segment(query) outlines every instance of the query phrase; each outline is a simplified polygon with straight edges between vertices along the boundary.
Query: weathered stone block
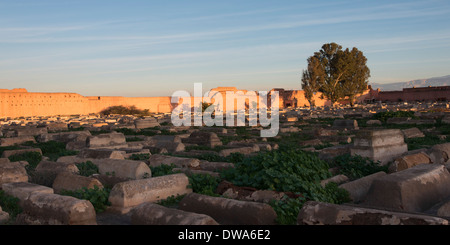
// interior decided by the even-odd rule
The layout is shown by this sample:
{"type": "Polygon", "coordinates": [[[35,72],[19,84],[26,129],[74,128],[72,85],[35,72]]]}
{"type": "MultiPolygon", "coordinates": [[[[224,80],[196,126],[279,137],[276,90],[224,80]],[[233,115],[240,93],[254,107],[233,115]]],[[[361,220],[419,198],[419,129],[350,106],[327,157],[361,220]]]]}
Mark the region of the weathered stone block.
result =
{"type": "Polygon", "coordinates": [[[103,189],[103,185],[102,184],[98,179],[82,176],[76,174],[65,172],[63,172],[58,174],[53,183],[53,189],[55,193],[59,194],[64,190],[71,191],[75,191],[81,189],[85,187],[88,189],[93,189],[96,185],[99,189],[103,189]]]}
{"type": "Polygon", "coordinates": [[[96,136],[89,136],[86,141],[86,144],[88,148],[107,148],[111,149],[122,148],[126,148],[127,146],[126,140],[125,136],[121,133],[110,133],[108,134],[100,134],[96,136]]]}
{"type": "Polygon", "coordinates": [[[26,182],[15,182],[13,183],[6,183],[1,186],[4,192],[9,195],[15,197],[19,199],[19,204],[22,205],[25,200],[34,192],[45,193],[53,194],[54,190],[51,188],[44,186],[26,182]]]}
{"type": "Polygon", "coordinates": [[[441,144],[435,145],[427,152],[434,164],[435,163],[444,164],[449,162],[450,156],[450,143],[443,143],[445,144],[441,144]]]}
{"type": "Polygon", "coordinates": [[[49,123],[47,126],[48,131],[50,132],[63,131],[67,131],[68,129],[68,124],[63,122],[56,122],[52,123],[49,123]]]}
{"type": "Polygon", "coordinates": [[[339,185],[339,188],[342,188],[348,191],[350,195],[350,197],[354,203],[358,203],[364,200],[374,180],[381,177],[386,175],[386,173],[381,171],[352,181],[339,185]]]}
{"type": "Polygon", "coordinates": [[[395,172],[407,169],[416,166],[420,164],[428,164],[432,163],[432,162],[429,156],[423,152],[418,153],[404,156],[401,157],[396,159],[389,167],[389,171],[391,172],[395,172]]]}
{"type": "Polygon", "coordinates": [[[119,151],[110,149],[84,149],[79,152],[78,157],[83,158],[84,158],[105,159],[103,158],[111,159],[119,159],[124,160],[124,154],[127,152],[123,151],[119,151]]]}
{"type": "Polygon", "coordinates": [[[79,173],[79,170],[75,164],[73,163],[54,162],[50,161],[42,160],[36,167],[35,171],[38,172],[45,172],[57,174],[62,172],[79,173]]]}
{"type": "Polygon", "coordinates": [[[169,208],[159,205],[151,203],[144,203],[132,209],[131,222],[134,225],[219,225],[214,219],[209,216],[203,214],[199,214],[190,212],[186,212],[181,210],[169,208]]]}
{"type": "Polygon", "coordinates": [[[337,120],[334,120],[332,128],[334,129],[338,129],[342,130],[345,129],[350,130],[354,130],[359,129],[358,124],[356,120],[339,119],[335,119],[337,120]]]}
{"type": "Polygon", "coordinates": [[[0,187],[1,189],[2,184],[6,183],[17,182],[28,182],[28,176],[26,170],[23,165],[18,162],[11,162],[6,158],[0,158],[0,187]]]}
{"type": "Polygon", "coordinates": [[[180,136],[176,135],[154,135],[156,136],[146,137],[146,141],[161,142],[169,142],[178,143],[182,143],[182,140],[180,136]]]}
{"type": "Polygon", "coordinates": [[[192,132],[188,138],[182,140],[183,143],[188,143],[192,144],[203,145],[213,148],[216,146],[220,146],[223,144],[222,143],[219,137],[215,133],[211,132],[195,131],[197,132],[192,132]]]}
{"type": "Polygon", "coordinates": [[[304,204],[298,215],[297,224],[302,225],[448,225],[448,221],[444,219],[436,217],[423,215],[403,213],[391,212],[380,210],[354,206],[340,205],[310,201],[304,204]]]}
{"type": "Polygon", "coordinates": [[[225,157],[226,157],[232,154],[233,153],[240,153],[246,155],[256,152],[260,151],[260,149],[258,145],[254,145],[254,146],[243,147],[235,148],[231,148],[220,150],[219,155],[225,157]]]}
{"type": "Polygon", "coordinates": [[[62,132],[56,133],[41,134],[37,139],[40,143],[41,142],[55,141],[67,143],[77,141],[84,141],[85,145],[86,143],[86,139],[90,136],[92,136],[90,132],[91,131],[85,130],[83,131],[62,132]]]}
{"type": "Polygon", "coordinates": [[[174,164],[175,166],[180,167],[198,167],[200,163],[200,160],[194,158],[190,158],[176,157],[158,154],[155,154],[151,155],[148,161],[150,166],[153,167],[159,166],[163,164],[168,165],[174,164]]]}
{"type": "Polygon", "coordinates": [[[9,215],[7,212],[3,211],[1,207],[0,208],[0,225],[6,223],[8,221],[10,216],[9,215]]]}
{"type": "Polygon", "coordinates": [[[399,129],[388,129],[384,130],[365,130],[361,132],[353,139],[354,143],[353,147],[350,148],[351,155],[359,155],[363,157],[367,157],[375,161],[380,161],[382,165],[386,164],[402,154],[408,150],[407,145],[404,141],[404,137],[402,133],[399,129]]]}
{"type": "Polygon", "coordinates": [[[383,176],[374,180],[364,202],[365,204],[376,207],[388,208],[394,210],[416,212],[422,212],[430,208],[450,196],[450,174],[444,165],[437,164],[421,164],[414,167],[398,172],[383,176]]]}
{"type": "Polygon", "coordinates": [[[82,200],[69,196],[63,196],[55,194],[42,193],[34,192],[24,201],[23,208],[23,212],[17,216],[17,224],[42,225],[96,225],[96,214],[93,205],[88,200],[82,200]]]}
{"type": "Polygon", "coordinates": [[[211,171],[218,171],[231,168],[234,168],[234,164],[233,163],[225,162],[211,162],[203,160],[201,161],[200,162],[200,168],[204,170],[211,171]]]}
{"type": "Polygon", "coordinates": [[[121,178],[132,179],[132,180],[137,179],[141,179],[151,177],[151,171],[149,167],[145,162],[141,161],[130,160],[108,159],[90,159],[98,168],[100,174],[107,174],[116,176],[121,178]]]}
{"type": "Polygon", "coordinates": [[[168,153],[181,152],[185,151],[185,146],[183,143],[175,142],[156,142],[153,147],[160,149],[166,149],[168,153]]]}
{"type": "Polygon", "coordinates": [[[0,146],[13,146],[17,144],[22,144],[30,141],[31,142],[35,143],[36,141],[34,137],[32,136],[17,136],[19,137],[5,138],[0,138],[0,146]]]}
{"type": "Polygon", "coordinates": [[[381,126],[382,124],[383,123],[379,120],[369,120],[365,123],[368,125],[372,126],[376,125],[381,126]]]}
{"type": "Polygon", "coordinates": [[[404,136],[405,139],[414,138],[422,138],[426,136],[417,128],[408,128],[410,129],[406,129],[402,130],[402,132],[404,136]]]}
{"type": "Polygon", "coordinates": [[[127,213],[134,207],[146,202],[155,202],[159,200],[165,199],[171,196],[184,195],[192,192],[192,190],[188,188],[189,182],[188,177],[184,174],[176,174],[168,175],[146,179],[128,181],[119,183],[116,184],[111,191],[109,198],[111,205],[111,211],[123,213],[127,213]]]}
{"type": "Polygon", "coordinates": [[[43,134],[47,134],[48,132],[46,127],[25,127],[21,128],[15,129],[15,132],[16,136],[37,136],[43,134]]]}
{"type": "Polygon", "coordinates": [[[179,209],[190,212],[206,214],[222,225],[273,225],[277,216],[275,212],[271,206],[265,203],[242,201],[219,197],[214,197],[192,193],[184,197],[179,204],[179,209]]]}
{"type": "Polygon", "coordinates": [[[436,212],[436,216],[437,215],[441,217],[444,217],[449,218],[450,216],[450,200],[448,200],[439,206],[439,207],[436,212]]]}
{"type": "Polygon", "coordinates": [[[11,156],[16,155],[23,154],[29,152],[37,152],[41,154],[42,156],[42,152],[40,148],[31,148],[29,149],[10,150],[5,150],[2,154],[2,158],[7,158],[11,156]]]}
{"type": "Polygon", "coordinates": [[[157,118],[146,118],[144,119],[139,119],[135,120],[135,128],[138,129],[150,128],[155,127],[159,127],[160,125],[156,119],[157,118]]]}

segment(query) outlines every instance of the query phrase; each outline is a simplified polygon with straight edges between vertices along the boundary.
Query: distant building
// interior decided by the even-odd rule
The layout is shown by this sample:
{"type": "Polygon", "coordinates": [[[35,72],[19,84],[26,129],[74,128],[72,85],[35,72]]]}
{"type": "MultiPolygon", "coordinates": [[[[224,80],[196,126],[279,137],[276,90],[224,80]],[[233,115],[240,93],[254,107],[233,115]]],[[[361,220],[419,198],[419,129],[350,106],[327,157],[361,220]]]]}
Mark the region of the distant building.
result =
{"type": "Polygon", "coordinates": [[[428,86],[430,87],[421,87],[405,88],[401,91],[386,91],[374,90],[370,88],[370,96],[369,100],[387,102],[418,102],[433,101],[431,102],[440,101],[450,101],[450,86],[444,86],[434,87],[428,86]]]}

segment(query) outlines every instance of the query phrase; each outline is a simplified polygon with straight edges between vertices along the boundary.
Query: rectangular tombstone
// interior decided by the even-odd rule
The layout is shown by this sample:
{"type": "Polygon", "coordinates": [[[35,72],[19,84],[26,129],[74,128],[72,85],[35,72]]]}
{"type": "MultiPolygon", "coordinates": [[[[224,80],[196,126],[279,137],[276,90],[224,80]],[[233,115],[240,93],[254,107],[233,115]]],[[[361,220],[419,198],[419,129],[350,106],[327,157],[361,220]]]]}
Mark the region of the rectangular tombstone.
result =
{"type": "Polygon", "coordinates": [[[49,132],[66,131],[68,130],[68,124],[63,122],[52,122],[54,123],[49,123],[47,126],[49,132]]]}
{"type": "Polygon", "coordinates": [[[112,212],[127,213],[134,207],[146,202],[154,202],[165,199],[171,196],[184,195],[192,192],[192,189],[188,189],[189,179],[185,174],[181,173],[179,174],[175,174],[138,180],[134,180],[118,183],[112,188],[109,198],[111,205],[110,209],[112,212]]]}
{"type": "Polygon", "coordinates": [[[2,158],[7,158],[14,155],[18,155],[23,154],[29,152],[36,152],[41,154],[42,156],[42,152],[40,148],[31,148],[29,149],[10,150],[7,150],[2,153],[2,158]]]}
{"type": "Polygon", "coordinates": [[[222,144],[221,140],[220,139],[217,135],[217,134],[212,132],[194,131],[196,132],[192,132],[188,138],[182,139],[182,142],[191,144],[204,145],[213,148],[216,146],[221,146],[222,144]]]}
{"type": "Polygon", "coordinates": [[[23,212],[17,216],[16,222],[19,224],[28,225],[96,225],[96,214],[93,206],[90,201],[82,200],[69,196],[65,196],[54,194],[34,192],[23,202],[23,212]]]}
{"type": "Polygon", "coordinates": [[[178,143],[182,143],[181,137],[180,137],[176,135],[154,135],[156,136],[147,137],[146,139],[147,141],[162,142],[169,142],[178,143]]]}
{"type": "Polygon", "coordinates": [[[364,202],[364,204],[376,207],[386,208],[394,210],[414,212],[422,212],[450,196],[450,174],[443,164],[421,164],[411,168],[383,176],[374,180],[364,202]]]}
{"type": "Polygon", "coordinates": [[[9,195],[15,197],[19,199],[19,205],[23,205],[23,203],[31,194],[36,192],[53,194],[55,192],[52,188],[36,184],[25,182],[15,182],[13,183],[6,183],[1,186],[4,192],[9,195]]]}
{"type": "Polygon", "coordinates": [[[36,141],[34,137],[32,136],[17,136],[19,137],[4,138],[0,138],[0,146],[13,146],[17,144],[22,144],[30,141],[31,142],[35,143],[36,141]]]}
{"type": "Polygon", "coordinates": [[[43,160],[36,166],[35,172],[45,172],[57,174],[57,173],[64,172],[79,173],[79,168],[78,170],[77,166],[73,163],[55,162],[51,161],[43,160]]]}
{"type": "Polygon", "coordinates": [[[103,158],[111,159],[119,159],[124,160],[124,154],[127,152],[123,151],[119,151],[111,149],[83,149],[78,153],[78,157],[83,158],[84,158],[105,159],[103,158]]]}
{"type": "Polygon", "coordinates": [[[134,124],[136,129],[141,129],[148,128],[159,127],[160,125],[156,119],[157,118],[149,117],[151,118],[139,119],[135,120],[134,124]]]}
{"type": "Polygon", "coordinates": [[[46,127],[22,127],[24,128],[19,128],[15,129],[16,136],[37,136],[42,134],[46,134],[48,132],[46,127]]]}
{"type": "Polygon", "coordinates": [[[136,207],[132,210],[131,221],[132,225],[219,225],[214,219],[207,215],[194,213],[166,207],[159,205],[147,202],[140,205],[136,207]]]}
{"type": "Polygon", "coordinates": [[[385,130],[367,130],[361,131],[358,135],[353,138],[354,144],[350,149],[351,155],[359,155],[363,157],[367,157],[375,161],[380,161],[383,166],[397,157],[408,151],[407,145],[404,141],[404,137],[402,133],[399,129],[387,129],[385,130]]]}
{"type": "Polygon", "coordinates": [[[100,189],[103,189],[103,186],[101,182],[97,179],[66,172],[63,172],[58,174],[54,181],[52,186],[55,193],[59,194],[63,191],[75,191],[83,188],[92,189],[96,186],[100,189]]]}
{"type": "Polygon", "coordinates": [[[345,130],[343,129],[351,130],[355,130],[359,129],[358,124],[356,120],[344,119],[337,119],[335,120],[334,120],[332,128],[335,129],[345,130]]]}
{"type": "Polygon", "coordinates": [[[4,224],[5,223],[9,220],[10,217],[8,213],[2,210],[1,206],[0,209],[0,225],[4,224]]]}
{"type": "Polygon", "coordinates": [[[86,144],[88,148],[114,148],[112,149],[119,148],[125,148],[129,145],[127,145],[125,136],[121,133],[109,133],[107,134],[101,134],[94,136],[89,136],[86,141],[86,144]]]}
{"type": "Polygon", "coordinates": [[[205,214],[212,217],[215,220],[222,225],[274,225],[277,215],[271,206],[265,203],[237,200],[219,197],[214,197],[195,193],[191,193],[184,197],[179,204],[179,209],[190,212],[205,214]]]}
{"type": "Polygon", "coordinates": [[[441,218],[431,216],[405,213],[401,212],[393,212],[362,207],[355,206],[341,205],[312,201],[308,201],[303,206],[298,215],[297,224],[300,225],[448,225],[448,221],[441,218]]]}
{"type": "Polygon", "coordinates": [[[406,155],[398,158],[392,163],[389,167],[390,172],[395,172],[407,169],[416,166],[420,164],[428,164],[432,163],[431,159],[427,154],[423,152],[418,152],[420,153],[406,155]]]}
{"type": "Polygon", "coordinates": [[[190,158],[176,157],[159,154],[154,154],[149,156],[149,166],[154,167],[162,165],[162,164],[169,165],[173,164],[178,167],[198,167],[200,164],[200,160],[194,158],[190,158]]]}
{"type": "Polygon", "coordinates": [[[417,128],[411,128],[407,129],[401,130],[404,135],[405,139],[414,138],[422,138],[426,136],[417,128]]]}
{"type": "Polygon", "coordinates": [[[92,136],[90,132],[91,131],[85,130],[83,131],[62,132],[57,133],[53,133],[43,134],[38,137],[38,141],[41,142],[55,141],[67,143],[74,141],[86,141],[87,137],[92,136]]]}
{"type": "Polygon", "coordinates": [[[429,150],[428,154],[434,163],[438,163],[443,164],[448,163],[450,158],[450,143],[446,143],[442,144],[435,145],[429,150]]]}
{"type": "Polygon", "coordinates": [[[1,159],[0,164],[0,189],[4,183],[21,182],[28,182],[28,175],[24,166],[19,162],[11,162],[6,158],[0,158],[1,159]]]}
{"type": "Polygon", "coordinates": [[[232,154],[233,153],[240,153],[246,155],[256,152],[260,151],[260,150],[259,146],[255,144],[254,146],[242,147],[236,148],[232,148],[220,150],[219,155],[225,157],[226,157],[232,154]]]}
{"type": "Polygon", "coordinates": [[[386,173],[382,171],[375,173],[343,184],[339,185],[339,187],[348,191],[350,195],[350,197],[354,203],[358,203],[362,202],[365,198],[374,180],[382,176],[386,175],[386,173]]]}
{"type": "Polygon", "coordinates": [[[145,162],[141,161],[130,160],[110,159],[88,159],[97,166],[100,174],[108,175],[112,175],[121,178],[134,180],[137,179],[141,179],[151,177],[151,170],[145,162]]]}

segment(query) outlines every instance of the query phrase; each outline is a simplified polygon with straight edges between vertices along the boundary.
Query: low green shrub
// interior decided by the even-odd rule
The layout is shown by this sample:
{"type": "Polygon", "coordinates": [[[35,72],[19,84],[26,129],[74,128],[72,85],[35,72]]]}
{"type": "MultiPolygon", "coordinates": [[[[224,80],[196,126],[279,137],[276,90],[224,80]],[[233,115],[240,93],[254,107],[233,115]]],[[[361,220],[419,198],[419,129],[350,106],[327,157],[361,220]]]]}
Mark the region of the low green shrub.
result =
{"type": "Polygon", "coordinates": [[[295,224],[300,209],[307,200],[312,200],[338,204],[350,201],[349,194],[346,190],[339,188],[337,184],[333,183],[329,183],[324,188],[320,184],[321,180],[331,177],[328,163],[318,158],[316,154],[306,152],[290,147],[281,147],[277,150],[268,152],[264,152],[252,157],[246,158],[242,161],[235,164],[235,168],[228,169],[221,172],[221,177],[229,181],[238,186],[246,186],[253,187],[257,189],[265,189],[298,194],[302,196],[298,198],[283,197],[281,200],[269,202],[278,215],[277,222],[280,224],[295,224]]]}
{"type": "Polygon", "coordinates": [[[28,142],[23,145],[31,146],[36,148],[40,148],[42,152],[42,155],[48,157],[50,161],[56,161],[59,157],[64,156],[69,156],[78,154],[78,151],[70,150],[66,150],[66,144],[62,142],[53,141],[50,141],[46,142],[42,142],[36,143],[32,142],[28,142]]]}
{"type": "Polygon", "coordinates": [[[281,225],[295,225],[297,221],[297,217],[303,205],[306,201],[305,197],[291,198],[286,195],[284,195],[281,200],[273,200],[269,203],[277,214],[277,217],[276,222],[281,225]]]}
{"type": "Polygon", "coordinates": [[[131,160],[140,160],[140,161],[144,160],[148,160],[150,158],[150,154],[148,153],[140,153],[138,154],[133,154],[128,158],[131,160]]]}
{"type": "Polygon", "coordinates": [[[168,165],[166,164],[162,164],[159,166],[153,166],[155,167],[150,166],[151,171],[152,175],[152,177],[164,176],[165,175],[174,174],[173,169],[177,167],[176,165],[172,164],[168,165]]]}
{"type": "Polygon", "coordinates": [[[221,172],[221,177],[230,181],[236,185],[241,186],[248,186],[260,189],[266,189],[280,191],[303,192],[307,192],[311,185],[320,183],[321,180],[332,176],[328,170],[329,166],[325,161],[321,160],[314,154],[308,152],[300,151],[294,148],[281,148],[268,152],[262,152],[255,156],[246,158],[239,162],[235,163],[235,167],[221,172]]]}
{"type": "Polygon", "coordinates": [[[143,110],[139,109],[135,106],[112,106],[105,109],[100,112],[101,115],[109,115],[113,114],[124,115],[130,115],[143,116],[147,116],[151,115],[151,114],[148,109],[143,110]]]}
{"type": "Polygon", "coordinates": [[[178,208],[178,206],[179,202],[187,195],[179,195],[175,196],[173,195],[165,199],[157,201],[157,204],[167,207],[172,208],[178,208]]]}
{"type": "Polygon", "coordinates": [[[97,166],[93,163],[91,161],[87,161],[85,162],[84,162],[76,164],[76,165],[79,170],[79,175],[88,177],[94,174],[99,174],[99,170],[97,166]]]}
{"type": "Polygon", "coordinates": [[[42,159],[42,155],[38,152],[25,152],[25,153],[13,155],[7,158],[12,162],[21,161],[27,161],[28,163],[29,164],[25,167],[27,171],[27,172],[34,171],[34,170],[39,163],[40,163],[42,159]]]}
{"type": "Polygon", "coordinates": [[[374,114],[372,118],[375,119],[380,120],[381,122],[385,122],[388,120],[386,119],[397,117],[408,117],[415,118],[414,113],[416,112],[412,111],[386,111],[384,112],[379,112],[375,114],[374,114]]]}
{"type": "Polygon", "coordinates": [[[205,195],[214,196],[221,196],[216,193],[216,191],[217,187],[220,181],[220,179],[216,177],[212,176],[208,174],[193,174],[188,177],[189,179],[189,187],[192,188],[193,192],[205,195]]]}

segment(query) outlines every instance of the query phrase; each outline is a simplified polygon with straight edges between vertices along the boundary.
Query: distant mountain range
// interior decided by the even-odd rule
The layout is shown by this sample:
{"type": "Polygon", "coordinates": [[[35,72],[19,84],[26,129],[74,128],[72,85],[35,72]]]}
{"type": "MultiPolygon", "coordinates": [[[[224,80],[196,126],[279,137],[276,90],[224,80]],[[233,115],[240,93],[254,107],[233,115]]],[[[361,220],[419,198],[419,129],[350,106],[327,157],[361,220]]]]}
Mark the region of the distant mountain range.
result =
{"type": "Polygon", "coordinates": [[[447,76],[430,78],[428,79],[422,79],[414,80],[406,82],[390,83],[383,84],[379,83],[369,83],[372,87],[375,91],[378,87],[381,91],[400,91],[404,89],[402,88],[424,87],[433,86],[431,87],[440,86],[450,86],[450,75],[447,76]]]}

